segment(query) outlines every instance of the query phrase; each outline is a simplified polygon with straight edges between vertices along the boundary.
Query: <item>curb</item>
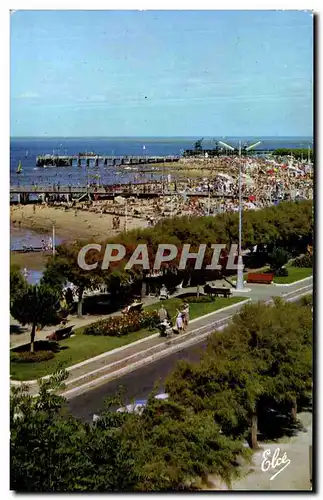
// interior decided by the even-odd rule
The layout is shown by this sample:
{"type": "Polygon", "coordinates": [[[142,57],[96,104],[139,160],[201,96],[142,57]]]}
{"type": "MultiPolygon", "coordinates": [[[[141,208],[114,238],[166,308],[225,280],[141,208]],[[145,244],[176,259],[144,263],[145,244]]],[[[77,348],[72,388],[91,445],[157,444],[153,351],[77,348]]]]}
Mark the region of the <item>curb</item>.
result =
{"type": "Polygon", "coordinates": [[[313,278],[313,275],[311,275],[306,278],[286,284],[281,284],[273,282],[272,284],[275,286],[283,287],[287,287],[299,284],[313,278]]]}
{"type": "MultiPolygon", "coordinates": [[[[140,344],[152,339],[161,336],[157,333],[144,338],[134,342],[101,354],[72,366],[65,368],[68,372],[96,361],[113,355],[126,349],[140,344]]],[[[221,312],[226,311],[250,301],[250,299],[246,299],[236,303],[199,317],[195,318],[190,321],[190,324],[203,319],[206,319],[211,316],[221,312]]],[[[24,384],[28,384],[32,385],[37,384],[38,380],[34,379],[32,380],[22,381],[12,380],[10,381],[11,385],[18,386],[24,384]]],[[[41,380],[46,380],[50,378],[52,374],[41,377],[41,380]]],[[[197,329],[192,331],[183,335],[188,335],[199,329],[197,329]]],[[[108,365],[106,366],[100,369],[100,370],[104,368],[106,369],[108,365]]],[[[93,372],[89,372],[87,375],[88,376],[93,372]]],[[[66,380],[65,384],[69,383],[66,380]]],[[[114,362],[119,363],[120,361],[114,362]]]]}

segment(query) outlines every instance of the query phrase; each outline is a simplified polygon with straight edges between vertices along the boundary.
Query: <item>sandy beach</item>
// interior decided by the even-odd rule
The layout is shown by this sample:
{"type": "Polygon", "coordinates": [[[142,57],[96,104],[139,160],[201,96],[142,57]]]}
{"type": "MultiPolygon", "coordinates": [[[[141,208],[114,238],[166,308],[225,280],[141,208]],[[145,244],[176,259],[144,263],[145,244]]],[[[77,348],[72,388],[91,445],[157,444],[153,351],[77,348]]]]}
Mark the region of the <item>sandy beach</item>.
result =
{"type": "MultiPolygon", "coordinates": [[[[34,214],[33,209],[33,205],[26,205],[22,206],[10,206],[10,222],[16,227],[26,228],[47,233],[51,233],[53,224],[55,224],[56,232],[63,240],[68,241],[76,239],[96,238],[100,240],[113,236],[124,230],[125,226],[125,217],[120,216],[120,230],[112,230],[112,223],[113,215],[104,213],[102,214],[88,211],[76,210],[72,209],[66,210],[60,207],[50,207],[43,205],[37,205],[34,214]]],[[[147,220],[128,216],[127,219],[127,229],[142,228],[147,227],[147,220]]]]}

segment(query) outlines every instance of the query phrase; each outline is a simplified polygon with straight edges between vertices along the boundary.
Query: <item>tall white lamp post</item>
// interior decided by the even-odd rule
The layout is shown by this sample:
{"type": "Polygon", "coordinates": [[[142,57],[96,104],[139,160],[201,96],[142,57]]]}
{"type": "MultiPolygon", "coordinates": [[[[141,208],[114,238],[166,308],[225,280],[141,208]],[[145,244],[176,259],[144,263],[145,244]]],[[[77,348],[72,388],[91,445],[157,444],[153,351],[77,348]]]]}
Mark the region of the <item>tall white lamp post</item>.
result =
{"type": "MultiPolygon", "coordinates": [[[[242,202],[242,170],[241,161],[239,161],[239,233],[238,256],[238,264],[237,277],[236,290],[240,290],[240,291],[244,289],[243,269],[242,248],[241,250],[242,242],[242,213],[243,209],[242,202]]],[[[221,141],[218,142],[229,150],[234,151],[235,148],[221,141]]],[[[245,151],[249,151],[261,143],[261,141],[259,141],[247,147],[245,151]]],[[[239,158],[241,158],[242,151],[241,148],[241,139],[239,142],[239,158]]]]}

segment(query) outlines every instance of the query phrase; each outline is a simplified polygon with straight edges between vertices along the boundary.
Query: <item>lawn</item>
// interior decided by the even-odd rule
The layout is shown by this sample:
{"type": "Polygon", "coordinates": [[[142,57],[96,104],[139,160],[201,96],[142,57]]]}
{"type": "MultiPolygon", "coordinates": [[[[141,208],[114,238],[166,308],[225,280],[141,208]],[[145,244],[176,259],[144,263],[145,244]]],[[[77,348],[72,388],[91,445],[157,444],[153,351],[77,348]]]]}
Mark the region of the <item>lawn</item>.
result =
{"type": "MultiPolygon", "coordinates": [[[[84,327],[74,331],[74,336],[59,342],[61,350],[55,354],[53,359],[36,363],[17,363],[11,362],[11,379],[20,381],[36,379],[54,372],[59,363],[62,363],[65,368],[90,358],[136,341],[157,332],[157,330],[152,331],[147,329],[140,330],[121,337],[95,336],[83,335],[84,327]]],[[[232,297],[228,298],[215,298],[213,302],[190,304],[190,320],[217,310],[239,302],[246,299],[240,297],[232,297]]],[[[162,302],[169,312],[172,318],[175,316],[177,308],[182,305],[182,301],[178,298],[174,298],[162,302]]],[[[148,311],[157,310],[160,306],[160,301],[147,307],[148,311]]]]}
{"type": "MultiPolygon", "coordinates": [[[[239,297],[234,297],[224,298],[218,297],[220,298],[215,298],[212,302],[190,303],[190,320],[207,314],[215,311],[222,308],[222,307],[226,307],[239,302],[246,299],[239,297]]],[[[162,302],[164,306],[169,313],[172,319],[174,320],[177,313],[177,309],[182,306],[183,301],[179,298],[171,298],[162,302]]],[[[156,304],[152,304],[144,309],[151,311],[156,310],[160,307],[160,302],[156,304]]]]}
{"type": "Polygon", "coordinates": [[[287,284],[295,282],[302,279],[310,277],[313,273],[313,269],[312,268],[308,268],[288,267],[287,265],[288,272],[288,276],[284,277],[275,277],[274,279],[274,283],[279,284],[287,284]]]}

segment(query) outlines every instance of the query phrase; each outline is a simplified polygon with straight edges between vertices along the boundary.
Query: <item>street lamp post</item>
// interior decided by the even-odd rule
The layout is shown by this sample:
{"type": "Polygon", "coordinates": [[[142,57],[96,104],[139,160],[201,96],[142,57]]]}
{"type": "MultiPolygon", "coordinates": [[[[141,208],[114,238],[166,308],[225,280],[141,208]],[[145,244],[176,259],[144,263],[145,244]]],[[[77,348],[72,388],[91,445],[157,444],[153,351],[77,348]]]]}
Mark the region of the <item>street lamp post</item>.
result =
{"type": "Polygon", "coordinates": [[[55,224],[53,224],[52,229],[52,253],[54,259],[55,256],[55,250],[56,252],[55,243],[55,224]]]}
{"type": "MultiPolygon", "coordinates": [[[[238,264],[237,277],[236,290],[240,291],[244,289],[243,268],[242,249],[242,214],[243,210],[242,201],[242,175],[241,154],[242,156],[241,139],[239,142],[239,232],[238,255],[238,264]]],[[[221,141],[218,142],[229,150],[234,151],[233,147],[221,141]]],[[[247,152],[261,143],[261,141],[259,141],[246,148],[247,152]]]]}

